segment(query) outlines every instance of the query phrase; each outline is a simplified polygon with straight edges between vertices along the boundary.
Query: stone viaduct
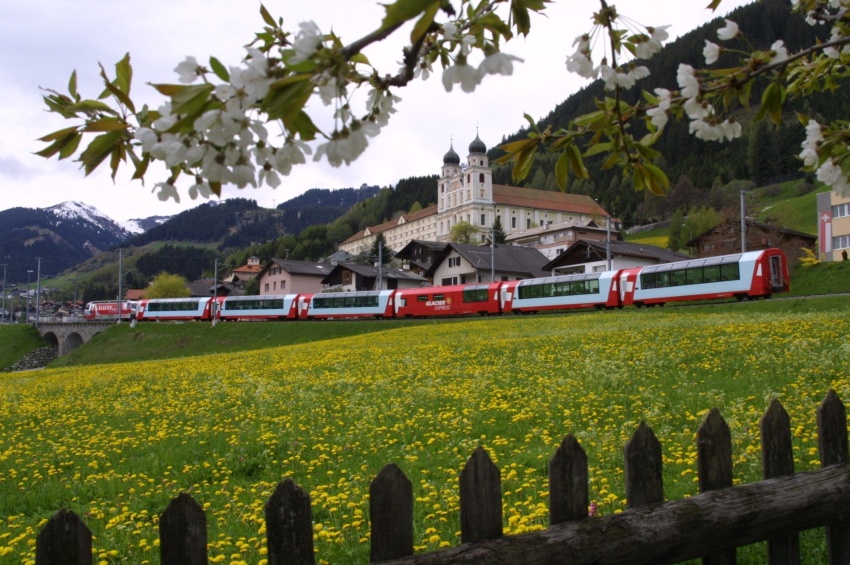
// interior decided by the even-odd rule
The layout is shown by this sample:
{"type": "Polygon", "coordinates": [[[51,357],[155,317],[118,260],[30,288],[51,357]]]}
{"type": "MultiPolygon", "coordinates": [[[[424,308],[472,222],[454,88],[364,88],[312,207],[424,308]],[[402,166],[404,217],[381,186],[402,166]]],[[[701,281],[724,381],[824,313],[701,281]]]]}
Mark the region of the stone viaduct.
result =
{"type": "Polygon", "coordinates": [[[93,336],[105,330],[115,323],[91,322],[80,322],[60,323],[56,323],[39,323],[36,327],[40,334],[43,341],[57,347],[58,356],[62,356],[83,344],[91,340],[93,336]]]}

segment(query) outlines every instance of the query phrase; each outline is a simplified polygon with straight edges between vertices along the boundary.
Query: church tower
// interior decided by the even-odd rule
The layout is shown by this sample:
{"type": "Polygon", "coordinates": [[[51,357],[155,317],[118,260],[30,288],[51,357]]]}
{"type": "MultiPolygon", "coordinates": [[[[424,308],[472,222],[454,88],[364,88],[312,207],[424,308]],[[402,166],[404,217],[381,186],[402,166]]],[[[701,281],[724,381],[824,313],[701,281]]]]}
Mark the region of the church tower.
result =
{"type": "Polygon", "coordinates": [[[492,172],[489,166],[488,159],[486,153],[487,149],[476,131],[476,138],[469,144],[468,166],[464,171],[465,178],[464,183],[470,192],[467,201],[472,202],[476,207],[481,205],[492,206],[493,202],[492,172]]]}

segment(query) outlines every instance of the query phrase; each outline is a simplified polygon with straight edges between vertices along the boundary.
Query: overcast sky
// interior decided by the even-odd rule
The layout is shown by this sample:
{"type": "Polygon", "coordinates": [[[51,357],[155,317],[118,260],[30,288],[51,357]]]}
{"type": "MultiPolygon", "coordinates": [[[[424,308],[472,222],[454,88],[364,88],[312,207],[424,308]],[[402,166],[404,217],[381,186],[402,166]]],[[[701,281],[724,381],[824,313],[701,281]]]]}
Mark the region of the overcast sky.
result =
{"type": "MultiPolygon", "coordinates": [[[[17,206],[44,208],[70,199],[88,203],[118,221],[155,215],[171,215],[200,204],[181,191],[181,204],[160,202],[150,189],[166,177],[159,164],[153,165],[145,186],[121,173],[113,184],[106,165],[87,178],[74,160],[46,160],[33,154],[45,147],[37,138],[73,124],[44,110],[41,87],[66,92],[71,71],[77,70],[80,94],[93,98],[102,91],[97,63],[102,63],[112,76],[115,63],[129,51],[134,70],[133,99],[157,107],[164,101],[147,83],[177,83],[174,67],[189,54],[204,62],[213,54],[227,66],[238,64],[255,32],[262,28],[258,2],[247,0],[1,0],[0,11],[0,211],[17,206]]],[[[558,0],[547,9],[548,17],[533,15],[531,35],[503,45],[503,51],[523,58],[511,77],[490,76],[470,95],[456,88],[446,94],[438,71],[429,79],[397,92],[403,98],[389,124],[352,166],[336,168],[311,161],[299,167],[277,189],[224,187],[223,196],[251,198],[269,208],[311,189],[358,187],[364,183],[389,187],[404,177],[438,174],[451,141],[463,160],[477,131],[488,148],[524,125],[523,113],[539,119],[586,83],[565,71],[565,57],[573,52],[572,39],[590,29],[590,15],[599,5],[597,0],[558,0]]],[[[297,31],[299,21],[314,20],[323,32],[333,29],[347,44],[375,29],[384,12],[376,0],[266,0],[266,8],[276,17],[284,17],[284,28],[297,31]]],[[[609,0],[621,12],[642,25],[669,25],[672,39],[749,1],[724,0],[716,14],[704,8],[709,0],[609,0]]],[[[407,34],[399,34],[366,53],[377,67],[395,72],[407,34]]]]}

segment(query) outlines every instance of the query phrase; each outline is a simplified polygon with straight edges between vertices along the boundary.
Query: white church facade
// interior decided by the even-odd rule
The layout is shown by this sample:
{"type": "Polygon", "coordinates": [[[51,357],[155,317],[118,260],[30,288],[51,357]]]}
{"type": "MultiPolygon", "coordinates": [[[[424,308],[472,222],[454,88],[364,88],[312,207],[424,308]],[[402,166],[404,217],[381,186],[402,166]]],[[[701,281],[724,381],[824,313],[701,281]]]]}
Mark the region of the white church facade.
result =
{"type": "Polygon", "coordinates": [[[414,240],[448,242],[452,228],[460,222],[467,222],[486,235],[499,217],[504,233],[509,236],[553,224],[587,225],[592,220],[602,225],[608,213],[590,196],[523,188],[494,184],[485,145],[477,135],[469,147],[467,161],[464,165],[452,146],[444,157],[440,177],[437,183],[437,204],[413,213],[403,215],[396,219],[358,232],[339,245],[339,249],[355,254],[363,250],[370,249],[378,233],[382,233],[389,248],[398,251],[414,240]]]}

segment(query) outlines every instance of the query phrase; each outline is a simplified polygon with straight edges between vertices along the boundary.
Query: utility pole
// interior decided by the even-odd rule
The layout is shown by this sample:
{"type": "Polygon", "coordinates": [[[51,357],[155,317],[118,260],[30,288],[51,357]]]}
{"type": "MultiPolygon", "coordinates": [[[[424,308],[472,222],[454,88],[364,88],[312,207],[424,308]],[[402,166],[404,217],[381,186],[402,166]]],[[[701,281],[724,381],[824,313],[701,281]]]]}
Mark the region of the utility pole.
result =
{"type": "Polygon", "coordinates": [[[214,326],[216,325],[217,305],[217,282],[218,264],[218,260],[216,257],[214,260],[214,282],[213,291],[214,291],[212,304],[211,305],[211,325],[214,326]]]}
{"type": "Polygon", "coordinates": [[[6,284],[7,264],[2,264],[4,270],[3,279],[3,286],[2,307],[2,311],[0,311],[0,325],[5,321],[6,311],[6,299],[7,289],[6,284]]]}
{"type": "Polygon", "coordinates": [[[118,282],[117,310],[117,319],[116,323],[119,324],[121,323],[122,306],[122,283],[123,275],[122,268],[123,250],[119,249],[118,282]]]}
{"type": "Polygon", "coordinates": [[[28,277],[27,284],[26,296],[25,311],[25,323],[29,323],[29,315],[30,293],[30,285],[32,270],[27,270],[28,277]]]}
{"type": "Polygon", "coordinates": [[[607,223],[606,234],[606,252],[607,270],[610,271],[612,270],[611,245],[611,217],[612,216],[608,215],[606,225],[607,223]]]}
{"type": "Polygon", "coordinates": [[[383,260],[382,258],[383,246],[382,241],[378,240],[378,271],[377,284],[378,290],[382,290],[383,285],[382,274],[383,276],[382,269],[383,260]]]}
{"type": "Polygon", "coordinates": [[[40,311],[40,276],[41,276],[40,272],[41,258],[37,258],[38,265],[37,280],[36,303],[36,317],[35,326],[37,327],[39,323],[40,311]]]}
{"type": "Polygon", "coordinates": [[[741,252],[744,253],[746,252],[746,220],[745,197],[746,191],[742,190],[740,192],[740,204],[741,226],[741,252]]]}

